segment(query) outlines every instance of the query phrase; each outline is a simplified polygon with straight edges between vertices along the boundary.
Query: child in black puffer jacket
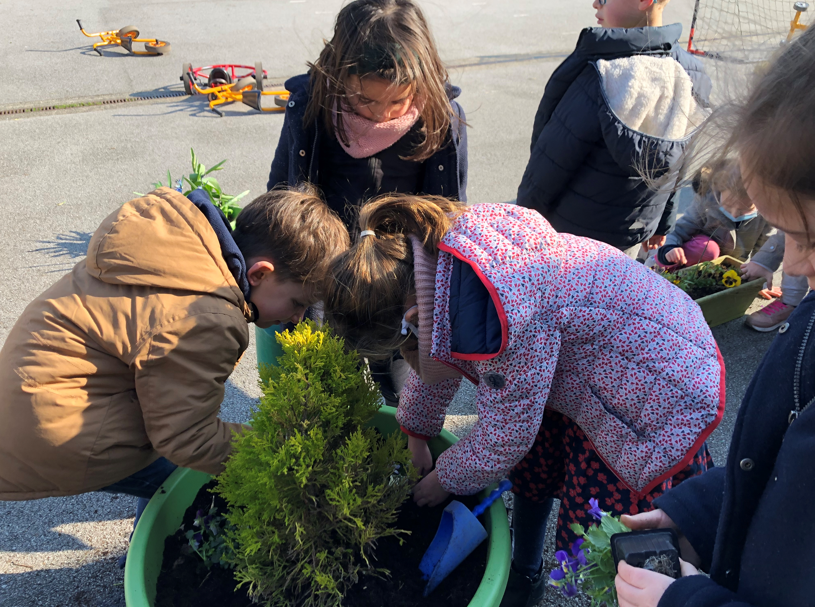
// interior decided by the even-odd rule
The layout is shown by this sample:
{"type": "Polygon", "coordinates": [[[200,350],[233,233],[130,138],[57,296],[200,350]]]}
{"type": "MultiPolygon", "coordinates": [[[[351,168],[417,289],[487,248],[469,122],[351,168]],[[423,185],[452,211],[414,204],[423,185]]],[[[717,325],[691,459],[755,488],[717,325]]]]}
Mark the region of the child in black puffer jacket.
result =
{"type": "Polygon", "coordinates": [[[556,230],[606,242],[636,257],[642,243],[649,249],[661,245],[674,224],[673,196],[666,193],[652,193],[640,174],[645,171],[656,177],[680,157],[690,134],[704,121],[711,84],[699,61],[678,47],[681,24],[662,26],[662,11],[669,0],[595,0],[599,27],[582,30],[575,50],[557,69],[548,82],[534,122],[530,159],[517,194],[518,204],[540,211],[556,230]]]}

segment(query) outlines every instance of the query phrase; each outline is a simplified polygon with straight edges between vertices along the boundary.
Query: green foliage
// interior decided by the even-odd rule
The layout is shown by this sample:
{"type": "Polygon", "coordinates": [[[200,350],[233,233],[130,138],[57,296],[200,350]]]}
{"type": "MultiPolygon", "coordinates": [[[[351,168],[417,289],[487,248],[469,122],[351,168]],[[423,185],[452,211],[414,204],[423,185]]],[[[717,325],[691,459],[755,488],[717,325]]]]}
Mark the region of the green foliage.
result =
{"type": "Polygon", "coordinates": [[[691,267],[671,273],[654,266],[656,272],[677,286],[692,298],[696,299],[719,292],[731,287],[738,286],[741,282],[740,277],[735,280],[731,277],[738,277],[738,273],[727,266],[710,262],[702,262],[691,267]]]}
{"type": "Polygon", "coordinates": [[[231,567],[231,554],[226,543],[225,529],[228,524],[226,518],[218,513],[215,503],[215,498],[213,497],[212,505],[206,513],[199,509],[193,523],[193,529],[187,530],[185,534],[190,552],[195,552],[209,569],[214,566],[231,567]]]}
{"type": "MultiPolygon", "coordinates": [[[[196,189],[201,188],[206,191],[212,203],[221,210],[234,227],[234,222],[241,208],[236,202],[249,194],[248,190],[234,196],[228,195],[224,193],[220,184],[214,177],[208,177],[211,173],[221,170],[226,161],[225,159],[209,169],[199,162],[195,152],[191,148],[192,173],[182,178],[184,183],[190,187],[182,193],[186,196],[196,189]]],[[[182,180],[178,180],[174,186],[170,171],[168,169],[166,186],[161,181],[152,183],[154,189],[161,187],[174,188],[180,192],[182,191],[182,180]]],[[[136,192],[141,197],[143,194],[136,192]]]]}
{"type": "Polygon", "coordinates": [[[236,581],[249,585],[250,594],[267,607],[338,607],[346,590],[364,574],[386,575],[387,571],[375,568],[373,554],[377,539],[406,533],[393,527],[400,505],[407,499],[416,476],[404,437],[398,434],[386,438],[367,426],[379,407],[379,395],[367,371],[362,370],[356,353],[345,353],[343,341],[309,322],[278,336],[283,352],[278,366],[262,370],[264,395],[251,423],[252,428],[236,438],[233,452],[218,480],[217,490],[228,502],[227,544],[233,549],[236,581]]]}
{"type": "Polygon", "coordinates": [[[615,584],[616,571],[610,545],[610,537],[617,533],[629,532],[631,530],[621,523],[618,518],[604,513],[598,525],[592,524],[587,531],[579,524],[571,525],[572,532],[584,539],[584,547],[588,566],[580,571],[579,580],[582,592],[589,596],[593,606],[608,605],[617,605],[617,598],[615,584]]]}

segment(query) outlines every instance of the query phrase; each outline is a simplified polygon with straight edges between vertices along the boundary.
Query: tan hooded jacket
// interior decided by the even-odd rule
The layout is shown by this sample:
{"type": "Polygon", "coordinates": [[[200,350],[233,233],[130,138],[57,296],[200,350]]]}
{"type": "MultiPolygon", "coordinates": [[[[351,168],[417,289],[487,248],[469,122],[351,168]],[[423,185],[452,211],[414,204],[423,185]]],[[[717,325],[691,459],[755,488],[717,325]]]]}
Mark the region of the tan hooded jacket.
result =
{"type": "Polygon", "coordinates": [[[87,258],[27,307],[0,349],[0,500],[19,500],[76,494],[96,490],[128,477],[163,456],[175,464],[217,474],[229,454],[232,432],[242,427],[217,419],[226,381],[249,342],[248,320],[252,318],[243,295],[222,256],[219,242],[207,219],[185,196],[164,188],[124,205],[105,220],[90,240],[87,258]]]}

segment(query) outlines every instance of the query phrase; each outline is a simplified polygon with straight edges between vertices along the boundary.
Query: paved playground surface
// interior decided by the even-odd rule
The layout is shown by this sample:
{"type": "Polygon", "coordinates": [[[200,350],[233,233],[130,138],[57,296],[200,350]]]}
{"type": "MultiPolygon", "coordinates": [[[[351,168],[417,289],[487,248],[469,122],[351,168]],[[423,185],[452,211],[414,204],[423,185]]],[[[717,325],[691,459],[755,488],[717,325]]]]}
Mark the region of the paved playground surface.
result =
{"type": "MultiPolygon", "coordinates": [[[[0,63],[6,71],[0,110],[0,173],[3,177],[0,204],[5,221],[0,222],[0,345],[27,304],[84,257],[88,240],[100,221],[137,192],[145,192],[170,169],[175,179],[188,170],[191,146],[207,166],[228,159],[218,178],[228,193],[250,190],[250,198],[263,192],[283,115],[258,113],[245,106],[229,106],[222,119],[209,112],[204,98],[178,97],[122,102],[129,99],[180,93],[181,64],[262,63],[274,83],[303,72],[307,61],[316,57],[342,3],[338,0],[171,0],[137,3],[118,0],[42,0],[35,3],[4,3],[5,38],[0,45],[0,63]],[[116,47],[97,55],[75,25],[79,17],[88,32],[136,25],[144,36],[170,41],[173,53],[162,57],[133,57],[116,47]],[[6,113],[23,108],[59,105],[71,107],[23,114],[6,113]],[[80,105],[115,100],[105,105],[80,105]]],[[[528,157],[532,121],[549,74],[574,46],[580,28],[594,24],[591,1],[548,0],[422,1],[454,83],[464,89],[460,100],[468,114],[471,203],[512,201],[528,157]]],[[[133,498],[91,494],[76,497],[0,503],[0,607],[123,607],[123,576],[115,561],[126,549],[135,503],[133,498]]],[[[713,455],[723,462],[739,402],[752,374],[774,335],[753,333],[736,320],[713,331],[728,365],[727,416],[711,440],[713,455]]],[[[230,379],[222,415],[227,420],[246,421],[259,394],[253,345],[230,379]]],[[[464,434],[474,421],[473,391],[464,388],[451,409],[447,427],[464,434]]],[[[692,7],[690,0],[672,0],[665,19],[689,24],[692,7]]],[[[561,604],[555,594],[548,594],[544,604],[561,604]]]]}

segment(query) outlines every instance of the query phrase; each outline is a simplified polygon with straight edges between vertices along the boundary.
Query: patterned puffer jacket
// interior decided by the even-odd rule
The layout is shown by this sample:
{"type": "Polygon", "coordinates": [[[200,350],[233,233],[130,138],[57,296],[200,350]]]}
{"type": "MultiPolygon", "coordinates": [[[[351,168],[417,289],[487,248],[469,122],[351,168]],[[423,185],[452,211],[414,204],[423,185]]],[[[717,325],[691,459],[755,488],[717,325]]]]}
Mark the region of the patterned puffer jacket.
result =
{"type": "MultiPolygon", "coordinates": [[[[675,286],[612,247],[593,240],[555,232],[537,212],[512,205],[484,204],[472,207],[457,219],[441,242],[436,271],[430,358],[455,368],[476,385],[478,419],[471,433],[439,456],[436,467],[442,487],[459,495],[473,494],[506,475],[532,447],[546,406],[568,416],[584,430],[598,454],[631,490],[644,494],[685,466],[720,421],[725,407],[724,363],[697,304],[675,286]]],[[[459,386],[460,376],[428,386],[412,371],[396,414],[404,432],[424,439],[441,432],[447,407],[459,386]]]]}

